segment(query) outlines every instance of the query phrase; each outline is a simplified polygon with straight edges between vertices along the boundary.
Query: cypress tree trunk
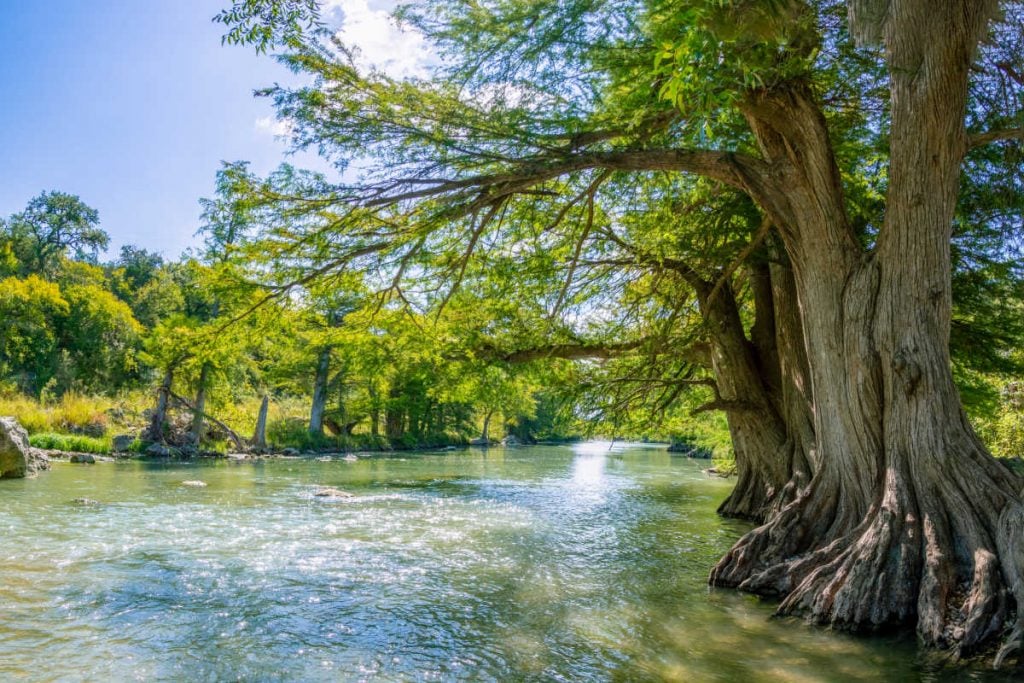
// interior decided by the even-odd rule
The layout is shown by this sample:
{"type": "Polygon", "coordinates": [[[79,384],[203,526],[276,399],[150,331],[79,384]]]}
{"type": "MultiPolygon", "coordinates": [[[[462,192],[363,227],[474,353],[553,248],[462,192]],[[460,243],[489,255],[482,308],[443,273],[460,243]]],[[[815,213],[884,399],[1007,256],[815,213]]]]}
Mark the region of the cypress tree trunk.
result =
{"type": "Polygon", "coordinates": [[[385,413],[385,432],[388,439],[394,442],[400,439],[404,436],[405,420],[405,412],[399,404],[402,400],[402,394],[401,387],[396,384],[390,388],[388,398],[389,398],[385,413]]]}
{"type": "Polygon", "coordinates": [[[371,381],[368,388],[368,392],[371,404],[370,419],[371,435],[375,438],[379,436],[380,408],[378,394],[371,381]]]}
{"type": "Polygon", "coordinates": [[[269,409],[269,395],[264,395],[261,402],[253,438],[253,446],[260,451],[267,451],[266,431],[268,411],[269,409]]]}
{"type": "Polygon", "coordinates": [[[200,372],[196,397],[194,405],[193,418],[190,430],[193,439],[196,446],[200,443],[203,433],[205,424],[205,406],[207,394],[207,387],[209,380],[210,367],[208,363],[204,363],[200,372]]]}
{"type": "Polygon", "coordinates": [[[949,242],[965,139],[967,69],[994,2],[889,2],[882,29],[890,68],[892,107],[890,183],[886,217],[874,252],[865,252],[846,221],[838,172],[832,157],[823,117],[806,89],[793,87],[753,97],[746,112],[764,153],[781,177],[774,180],[785,194],[752,182],[752,195],[790,230],[784,237],[794,266],[812,378],[819,468],[795,500],[741,540],[712,572],[711,583],[784,596],[779,611],[849,630],[866,630],[914,622],[923,642],[965,654],[991,643],[1003,633],[1011,613],[1018,612],[1016,628],[1001,656],[1019,648],[1024,601],[1021,480],[987,454],[966,420],[951,374],[948,341],[951,306],[949,242]]]}
{"type": "Polygon", "coordinates": [[[797,487],[810,478],[809,450],[813,442],[809,397],[795,388],[805,382],[806,360],[802,353],[802,331],[794,297],[791,272],[781,266],[771,269],[765,264],[752,266],[750,276],[755,301],[756,319],[751,331],[752,340],[747,340],[731,286],[719,287],[712,300],[710,286],[698,287],[698,297],[709,331],[712,367],[716,381],[717,400],[708,407],[719,407],[725,410],[735,456],[738,483],[719,509],[719,513],[727,516],[760,521],[794,496],[797,487]]]}
{"type": "Polygon", "coordinates": [[[163,380],[157,392],[157,403],[151,419],[150,425],[143,436],[143,440],[156,443],[164,441],[164,427],[166,423],[170,394],[173,383],[173,368],[168,368],[165,373],[163,380]]]}
{"type": "Polygon", "coordinates": [[[481,440],[485,445],[489,443],[489,428],[490,422],[494,412],[493,410],[488,410],[485,416],[483,424],[481,436],[481,440]]]}
{"type": "Polygon", "coordinates": [[[324,418],[328,396],[328,385],[331,355],[331,348],[322,348],[319,354],[315,373],[308,431],[313,437],[322,437],[324,418]]]}

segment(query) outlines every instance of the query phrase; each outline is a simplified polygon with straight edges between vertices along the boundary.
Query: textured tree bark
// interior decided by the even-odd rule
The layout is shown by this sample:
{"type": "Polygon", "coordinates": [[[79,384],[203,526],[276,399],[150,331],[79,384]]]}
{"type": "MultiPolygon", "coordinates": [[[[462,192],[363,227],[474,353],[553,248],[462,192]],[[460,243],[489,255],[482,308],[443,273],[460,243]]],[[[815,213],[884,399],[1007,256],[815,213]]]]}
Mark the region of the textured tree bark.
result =
{"type": "Polygon", "coordinates": [[[806,384],[806,360],[802,352],[802,332],[793,289],[792,275],[785,266],[770,267],[764,262],[749,268],[755,303],[755,318],[750,341],[746,337],[731,286],[720,287],[709,301],[710,288],[698,287],[698,295],[711,340],[711,359],[718,393],[725,410],[735,455],[737,482],[729,497],[720,506],[719,513],[726,516],[762,521],[794,495],[799,483],[805,483],[810,475],[809,447],[813,442],[809,397],[796,388],[806,384]]]}
{"type": "Polygon", "coordinates": [[[784,465],[777,457],[786,441],[785,426],[766,385],[752,345],[746,337],[731,286],[727,284],[718,289],[710,299],[711,287],[703,286],[697,290],[703,316],[709,331],[712,369],[716,380],[716,402],[725,408],[737,468],[737,483],[730,495],[719,508],[720,513],[727,516],[751,519],[762,519],[789,478],[789,473],[782,470],[784,465]]]}
{"type": "Polygon", "coordinates": [[[948,342],[951,305],[949,243],[965,134],[967,69],[994,2],[889,2],[882,28],[890,69],[892,104],[890,183],[886,217],[873,253],[865,252],[846,222],[838,171],[831,155],[824,119],[808,92],[798,87],[761,94],[750,102],[747,116],[764,153],[781,175],[775,182],[785,193],[751,191],[765,208],[791,231],[783,234],[794,265],[812,382],[818,468],[809,484],[765,524],[745,536],[713,570],[711,583],[782,596],[780,614],[802,614],[814,622],[860,631],[913,623],[923,642],[964,655],[995,642],[1016,610],[1018,622],[999,659],[1020,648],[1022,592],[1022,481],[985,451],[964,415],[951,375],[948,342]]]}
{"type": "Polygon", "coordinates": [[[319,354],[315,373],[309,423],[308,432],[315,437],[323,436],[324,417],[328,396],[328,389],[331,354],[331,348],[322,348],[319,354]]]}

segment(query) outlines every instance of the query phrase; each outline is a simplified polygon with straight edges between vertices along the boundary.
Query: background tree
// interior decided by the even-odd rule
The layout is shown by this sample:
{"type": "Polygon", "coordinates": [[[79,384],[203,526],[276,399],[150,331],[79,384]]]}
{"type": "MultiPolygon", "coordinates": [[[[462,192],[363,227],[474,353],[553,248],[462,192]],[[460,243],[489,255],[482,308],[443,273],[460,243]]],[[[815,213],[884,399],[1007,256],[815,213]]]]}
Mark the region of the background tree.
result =
{"type": "Polygon", "coordinates": [[[10,242],[12,251],[19,263],[20,275],[35,274],[46,276],[54,274],[62,257],[69,256],[79,260],[94,262],[98,259],[99,252],[109,245],[109,236],[98,227],[99,217],[98,212],[84,203],[77,196],[56,191],[42,193],[31,200],[22,212],[12,215],[7,222],[5,240],[10,242]]]}

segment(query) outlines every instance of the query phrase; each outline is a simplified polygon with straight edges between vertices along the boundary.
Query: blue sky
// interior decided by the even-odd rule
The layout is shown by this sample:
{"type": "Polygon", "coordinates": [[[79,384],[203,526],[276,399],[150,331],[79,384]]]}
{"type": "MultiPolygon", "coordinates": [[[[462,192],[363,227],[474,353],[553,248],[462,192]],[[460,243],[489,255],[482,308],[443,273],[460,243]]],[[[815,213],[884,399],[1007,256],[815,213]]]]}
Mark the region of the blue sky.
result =
{"type": "MultiPolygon", "coordinates": [[[[0,0],[0,216],[16,212],[42,190],[60,190],[76,194],[100,212],[101,226],[112,236],[112,255],[125,243],[135,243],[173,258],[195,242],[194,234],[199,226],[199,197],[212,196],[216,172],[222,160],[250,160],[256,172],[267,172],[285,159],[286,144],[275,138],[271,103],[253,97],[253,89],[294,77],[272,59],[242,47],[220,46],[221,27],[210,19],[229,0],[0,0]]],[[[309,167],[308,157],[292,161],[309,167]]]]}

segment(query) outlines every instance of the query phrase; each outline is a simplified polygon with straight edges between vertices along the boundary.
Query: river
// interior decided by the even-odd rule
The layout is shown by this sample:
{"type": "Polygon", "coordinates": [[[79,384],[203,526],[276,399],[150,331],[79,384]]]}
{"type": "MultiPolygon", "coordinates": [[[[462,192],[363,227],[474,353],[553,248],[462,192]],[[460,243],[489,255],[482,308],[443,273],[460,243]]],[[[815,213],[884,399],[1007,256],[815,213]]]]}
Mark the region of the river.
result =
{"type": "Polygon", "coordinates": [[[187,681],[487,680],[506,681],[886,681],[1000,680],[981,669],[949,672],[919,653],[912,637],[858,638],[771,617],[772,605],[733,591],[707,589],[708,568],[747,527],[714,514],[732,483],[701,473],[708,463],[670,456],[662,447],[589,443],[575,446],[500,448],[345,459],[281,459],[162,465],[135,461],[89,465],[60,464],[35,479],[0,482],[0,680],[187,681]],[[316,497],[320,486],[337,487],[352,497],[316,497]],[[75,504],[83,496],[99,504],[75,504]],[[205,487],[182,485],[198,479],[205,487]]]}

